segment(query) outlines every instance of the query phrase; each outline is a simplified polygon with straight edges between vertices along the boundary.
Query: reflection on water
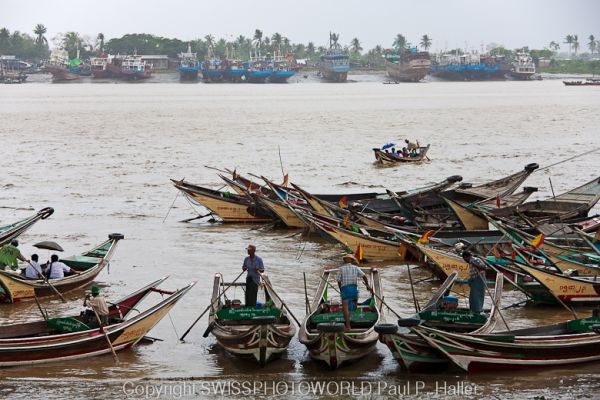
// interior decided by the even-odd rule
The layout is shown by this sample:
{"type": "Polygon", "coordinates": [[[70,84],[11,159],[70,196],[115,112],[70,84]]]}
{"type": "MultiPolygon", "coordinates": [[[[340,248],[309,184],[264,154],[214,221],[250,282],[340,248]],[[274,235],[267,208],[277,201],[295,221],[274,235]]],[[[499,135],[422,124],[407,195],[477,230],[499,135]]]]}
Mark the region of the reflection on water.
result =
{"type": "MultiPolygon", "coordinates": [[[[558,81],[454,83],[432,82],[414,85],[382,85],[378,77],[367,76],[352,84],[224,85],[135,84],[11,85],[0,90],[0,138],[5,149],[0,164],[3,173],[0,220],[10,222],[31,212],[13,208],[54,206],[57,213],[22,236],[22,251],[29,257],[37,240],[55,240],[65,247],[65,254],[76,254],[114,232],[125,233],[109,269],[98,277],[108,298],[118,298],[162,276],[171,275],[162,288],[182,287],[192,279],[200,282],[170,313],[175,329],[167,316],[150,334],[165,341],[119,353],[120,363],[115,365],[109,356],[38,366],[2,369],[1,397],[79,398],[81,393],[98,398],[123,397],[122,385],[129,380],[146,383],[215,382],[262,379],[272,382],[302,382],[306,380],[385,382],[390,385],[423,382],[430,389],[439,381],[462,381],[478,385],[486,398],[576,397],[597,390],[600,363],[542,371],[466,376],[457,372],[441,375],[419,375],[402,373],[386,347],[379,345],[376,353],[356,364],[332,372],[309,359],[306,349],[294,338],[286,356],[262,369],[222,353],[212,337],[203,338],[206,316],[182,344],[176,340],[209,303],[213,273],[222,271],[228,280],[238,275],[248,242],[256,244],[274,285],[299,319],[304,315],[303,272],[311,295],[318,283],[320,269],[339,266],[342,249],[319,239],[306,239],[287,230],[178,221],[194,215],[188,203],[170,186],[168,178],[185,178],[214,188],[222,186],[216,174],[202,165],[224,166],[281,179],[278,146],[291,180],[314,192],[414,188],[457,173],[474,184],[521,169],[529,161],[543,166],[600,145],[596,130],[600,123],[600,93],[587,88],[571,90],[558,81]],[[431,163],[386,169],[374,168],[370,148],[407,137],[431,144],[431,163]],[[175,205],[164,223],[163,219],[175,197],[175,205]]],[[[540,187],[534,198],[549,196],[549,177],[557,193],[575,186],[598,174],[598,156],[586,156],[533,175],[526,185],[540,187]]],[[[381,269],[386,302],[404,316],[414,312],[406,266],[387,263],[381,269]]],[[[571,314],[555,307],[509,308],[503,312],[511,328],[562,321],[571,314]]],[[[39,312],[33,302],[0,307],[3,324],[39,319],[39,312]]],[[[81,308],[83,290],[67,295],[68,304],[55,300],[42,303],[51,316],[77,314],[81,308]]],[[[439,283],[424,281],[416,286],[417,300],[423,305],[439,283]]],[[[517,303],[524,298],[518,291],[508,290],[502,305],[517,303]]],[[[414,281],[427,279],[425,270],[412,271],[414,281]]],[[[144,303],[145,307],[160,300],[160,295],[153,294],[144,303]]],[[[392,323],[396,317],[386,312],[386,318],[392,323]]],[[[243,297],[240,287],[231,295],[243,297]]]]}

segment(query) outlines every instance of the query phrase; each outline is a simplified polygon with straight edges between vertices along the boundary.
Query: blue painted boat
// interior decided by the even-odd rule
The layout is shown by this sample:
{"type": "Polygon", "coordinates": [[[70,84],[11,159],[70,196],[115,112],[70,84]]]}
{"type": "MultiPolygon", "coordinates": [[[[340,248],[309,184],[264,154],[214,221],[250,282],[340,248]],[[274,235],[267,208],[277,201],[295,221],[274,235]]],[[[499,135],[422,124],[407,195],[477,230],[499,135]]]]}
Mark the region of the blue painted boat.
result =
{"type": "Polygon", "coordinates": [[[271,63],[271,67],[273,71],[269,77],[269,81],[273,83],[286,83],[289,78],[295,75],[296,71],[292,69],[290,65],[290,61],[282,57],[275,57],[271,63]]]}
{"type": "Polygon", "coordinates": [[[324,79],[335,82],[346,82],[348,73],[350,69],[350,57],[348,51],[341,48],[337,41],[332,41],[332,36],[330,33],[330,48],[322,55],[321,55],[318,63],[319,73],[324,79]]]}
{"type": "Polygon", "coordinates": [[[448,80],[473,81],[496,80],[502,80],[506,79],[506,75],[509,71],[509,65],[504,56],[497,56],[474,54],[447,54],[440,55],[431,66],[431,75],[438,78],[448,80]]]}
{"type": "Polygon", "coordinates": [[[200,64],[197,58],[197,53],[192,53],[191,48],[191,44],[189,43],[186,53],[179,53],[180,63],[178,67],[180,76],[180,80],[185,81],[197,81],[198,75],[200,68],[200,64]]]}
{"type": "Polygon", "coordinates": [[[247,82],[249,77],[249,72],[247,66],[240,60],[230,60],[228,59],[223,61],[224,71],[224,79],[233,82],[240,83],[247,82]]]}
{"type": "Polygon", "coordinates": [[[225,69],[221,66],[222,60],[215,58],[211,58],[201,63],[201,70],[203,80],[207,82],[219,82],[224,79],[225,69]]]}

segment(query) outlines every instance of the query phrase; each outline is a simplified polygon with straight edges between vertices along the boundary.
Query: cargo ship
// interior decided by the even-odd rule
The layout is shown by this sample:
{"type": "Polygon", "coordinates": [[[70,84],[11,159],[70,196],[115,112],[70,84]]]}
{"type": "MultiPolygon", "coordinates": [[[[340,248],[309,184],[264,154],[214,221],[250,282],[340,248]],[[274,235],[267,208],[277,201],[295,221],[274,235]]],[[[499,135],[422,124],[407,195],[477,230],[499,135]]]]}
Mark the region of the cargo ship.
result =
{"type": "Polygon", "coordinates": [[[120,75],[123,79],[128,80],[137,80],[146,79],[151,77],[153,71],[152,64],[145,62],[142,58],[142,56],[137,55],[129,55],[124,57],[122,61],[120,71],[120,75]]]}
{"type": "Polygon", "coordinates": [[[403,51],[386,50],[384,54],[386,73],[390,79],[399,82],[417,82],[423,79],[431,71],[431,58],[429,52],[417,51],[417,48],[410,48],[403,51]]]}
{"type": "Polygon", "coordinates": [[[456,54],[447,53],[437,56],[432,64],[430,74],[435,77],[446,80],[471,81],[498,80],[502,80],[506,79],[506,75],[509,71],[509,65],[505,56],[500,55],[496,56],[476,53],[456,54]]]}
{"type": "Polygon", "coordinates": [[[519,80],[529,80],[535,74],[536,70],[535,64],[530,54],[522,52],[518,52],[513,62],[509,72],[510,77],[519,80]]]}
{"type": "Polygon", "coordinates": [[[341,48],[337,41],[332,40],[332,36],[330,33],[330,47],[320,58],[318,62],[319,73],[323,79],[335,82],[346,82],[348,73],[350,69],[349,55],[348,51],[341,48]]]}
{"type": "Polygon", "coordinates": [[[191,48],[191,44],[188,44],[187,53],[179,53],[180,63],[178,67],[180,78],[180,80],[185,81],[195,81],[198,79],[198,75],[200,68],[200,64],[197,57],[197,53],[192,53],[191,48]]]}

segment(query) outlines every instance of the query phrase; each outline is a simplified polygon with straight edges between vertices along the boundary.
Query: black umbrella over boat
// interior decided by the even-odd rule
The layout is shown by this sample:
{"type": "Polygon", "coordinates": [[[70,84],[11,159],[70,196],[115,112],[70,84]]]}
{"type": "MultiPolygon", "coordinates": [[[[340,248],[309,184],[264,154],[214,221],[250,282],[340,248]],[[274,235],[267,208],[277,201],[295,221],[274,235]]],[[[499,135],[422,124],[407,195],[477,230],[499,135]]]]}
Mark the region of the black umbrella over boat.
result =
{"type": "Polygon", "coordinates": [[[60,246],[60,245],[55,242],[51,241],[43,241],[32,245],[35,247],[41,249],[51,250],[55,251],[59,251],[61,252],[65,250],[60,246]]]}

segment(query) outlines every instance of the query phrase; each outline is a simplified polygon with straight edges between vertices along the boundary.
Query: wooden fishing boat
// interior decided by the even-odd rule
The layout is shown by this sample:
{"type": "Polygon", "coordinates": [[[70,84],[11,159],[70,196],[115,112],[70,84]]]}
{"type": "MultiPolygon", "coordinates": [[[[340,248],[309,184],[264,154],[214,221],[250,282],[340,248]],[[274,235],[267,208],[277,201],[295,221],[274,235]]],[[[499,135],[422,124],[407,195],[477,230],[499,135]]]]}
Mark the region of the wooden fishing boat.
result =
{"type": "Polygon", "coordinates": [[[9,224],[0,227],[0,246],[11,241],[11,240],[16,238],[26,231],[38,221],[46,219],[54,213],[54,209],[49,207],[37,211],[37,213],[25,219],[9,224]]]}
{"type": "Polygon", "coordinates": [[[326,270],[322,273],[320,282],[306,316],[299,331],[299,341],[307,347],[311,358],[324,362],[331,368],[337,368],[347,363],[356,361],[375,351],[378,339],[378,335],[373,326],[384,322],[384,317],[380,310],[382,306],[379,301],[383,296],[380,276],[378,270],[373,268],[361,268],[368,277],[375,296],[357,305],[356,309],[350,312],[351,329],[346,332],[341,307],[341,301],[336,301],[329,299],[329,293],[332,289],[337,290],[337,283],[332,283],[328,280],[336,275],[337,269],[326,270]]]}
{"type": "Polygon", "coordinates": [[[170,310],[193,286],[195,282],[175,292],[168,292],[155,287],[167,278],[163,278],[110,305],[109,310],[109,324],[102,328],[89,329],[80,316],[65,318],[56,318],[43,321],[12,325],[4,325],[0,327],[0,366],[20,366],[77,359],[111,353],[111,346],[117,351],[135,346],[170,310]],[[151,291],[169,295],[164,300],[140,313],[136,307],[151,291]],[[137,312],[132,314],[133,309],[137,312]]]}
{"type": "Polygon", "coordinates": [[[537,222],[544,221],[564,221],[577,218],[587,217],[589,211],[600,199],[600,177],[596,177],[590,181],[578,187],[548,199],[528,202],[514,206],[490,210],[492,216],[506,219],[515,218],[519,219],[524,217],[537,222]]]}
{"type": "Polygon", "coordinates": [[[444,354],[457,366],[466,372],[496,371],[510,369],[526,369],[567,365],[600,360],[600,330],[596,330],[600,323],[600,318],[595,315],[587,318],[571,320],[557,324],[499,332],[491,334],[475,335],[447,332],[438,329],[421,326],[412,329],[431,345],[444,354]]]}
{"type": "Polygon", "coordinates": [[[62,294],[86,286],[94,281],[97,276],[108,264],[116,248],[117,242],[125,237],[121,234],[115,233],[109,235],[107,240],[92,249],[81,254],[59,260],[80,274],[67,275],[63,278],[50,279],[51,287],[45,279],[29,279],[17,272],[0,270],[0,302],[9,303],[46,297],[57,296],[56,290],[62,294]]]}
{"type": "MultiPolygon", "coordinates": [[[[267,302],[259,307],[253,307],[241,306],[241,302],[235,299],[222,301],[221,297],[225,287],[233,284],[223,282],[222,274],[215,274],[213,288],[209,318],[209,325],[204,335],[205,337],[212,333],[221,347],[228,352],[237,356],[254,360],[264,367],[270,361],[280,356],[286,351],[290,341],[295,334],[296,328],[291,322],[280,298],[273,288],[267,276],[263,275],[265,295],[267,302]]],[[[245,283],[234,283],[233,285],[245,286],[245,283]]]]}
{"type": "Polygon", "coordinates": [[[491,307],[488,314],[473,313],[467,308],[453,308],[449,306],[447,298],[458,277],[458,272],[453,272],[448,277],[429,302],[413,317],[399,320],[398,325],[390,324],[375,325],[375,329],[379,334],[379,340],[388,346],[394,357],[402,367],[412,372],[428,372],[449,366],[450,360],[430,345],[418,335],[411,331],[410,326],[427,326],[450,332],[469,332],[473,334],[486,334],[492,332],[496,326],[497,318],[503,287],[503,275],[498,275],[496,279],[491,307]]]}
{"type": "Polygon", "coordinates": [[[214,190],[189,183],[182,180],[175,180],[171,179],[175,187],[194,203],[205,207],[221,219],[224,223],[264,223],[272,220],[271,216],[261,208],[256,206],[254,202],[246,196],[242,196],[232,193],[214,190]]]}
{"type": "Polygon", "coordinates": [[[405,157],[398,156],[388,152],[384,151],[379,148],[373,148],[374,153],[375,155],[376,163],[382,166],[388,166],[401,164],[406,163],[416,163],[421,162],[427,157],[427,153],[430,147],[429,143],[427,146],[423,146],[418,148],[416,154],[405,157]]]}
{"type": "Polygon", "coordinates": [[[368,231],[363,227],[353,225],[355,229],[348,229],[316,218],[307,214],[306,219],[324,235],[343,245],[346,251],[354,252],[360,244],[362,248],[363,254],[366,261],[382,260],[409,261],[419,261],[413,252],[406,248],[401,247],[401,240],[389,240],[395,234],[387,232],[387,238],[371,236],[368,231]]]}

